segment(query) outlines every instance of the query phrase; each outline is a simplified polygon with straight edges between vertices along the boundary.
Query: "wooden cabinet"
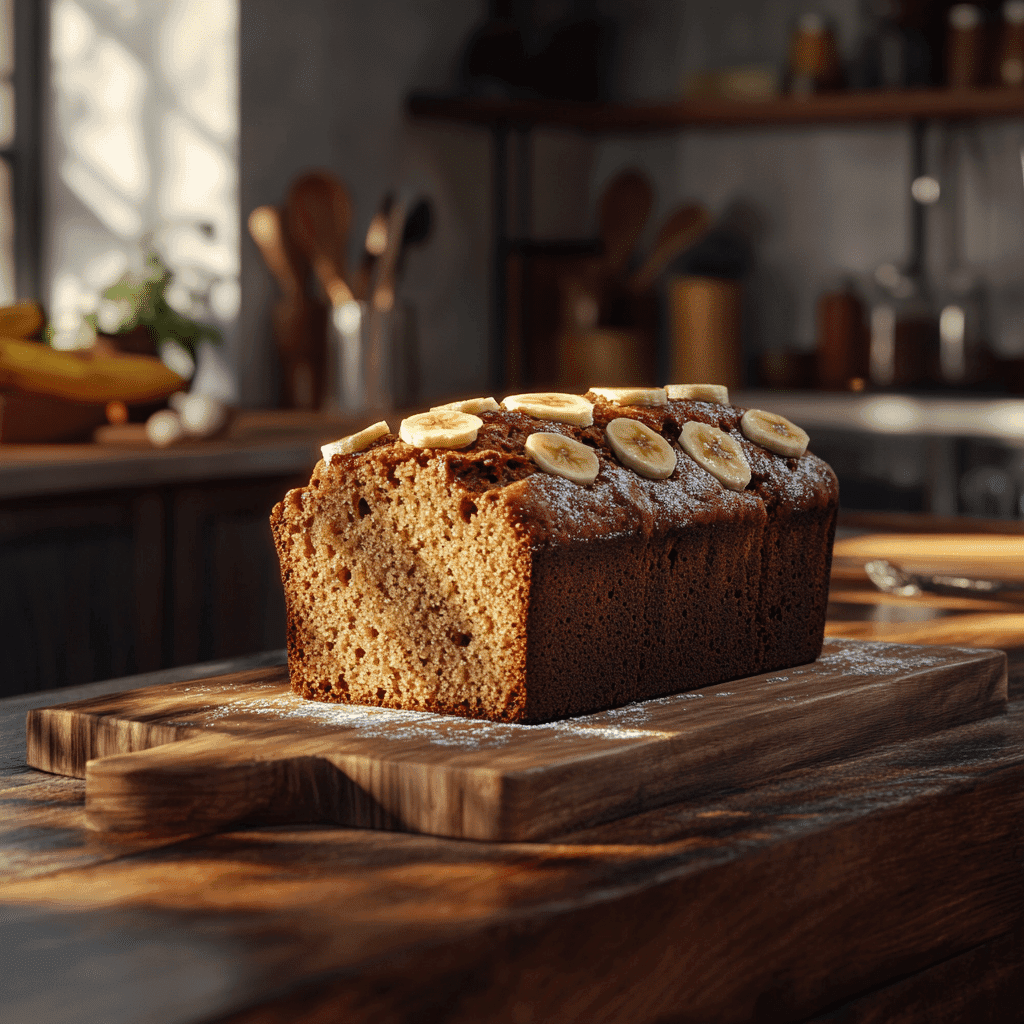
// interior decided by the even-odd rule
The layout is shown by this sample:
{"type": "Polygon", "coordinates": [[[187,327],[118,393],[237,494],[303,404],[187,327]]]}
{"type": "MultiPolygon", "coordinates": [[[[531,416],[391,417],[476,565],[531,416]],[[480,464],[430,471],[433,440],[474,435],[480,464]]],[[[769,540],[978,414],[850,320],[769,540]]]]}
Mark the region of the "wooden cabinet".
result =
{"type": "Polygon", "coordinates": [[[287,475],[257,479],[213,481],[166,487],[116,490],[85,495],[21,499],[0,504],[0,696],[70,685],[178,665],[284,647],[284,608],[279,573],[268,522],[271,507],[289,488],[308,482],[308,476],[287,475]]]}
{"type": "Polygon", "coordinates": [[[78,684],[168,667],[283,648],[285,641],[283,594],[269,526],[271,507],[292,487],[305,485],[320,454],[319,446],[366,424],[351,418],[296,412],[239,410],[227,435],[212,441],[187,442],[159,452],[129,433],[119,442],[72,445],[0,445],[0,696],[78,684]]]}
{"type": "Polygon", "coordinates": [[[170,497],[170,527],[167,551],[170,589],[170,610],[167,635],[170,664],[179,665],[285,647],[285,613],[279,566],[269,527],[270,510],[289,488],[308,483],[308,475],[301,478],[276,478],[241,482],[223,482],[178,488],[170,497]]]}
{"type": "Polygon", "coordinates": [[[159,497],[147,492],[81,496],[60,501],[32,499],[5,503],[0,514],[0,693],[7,695],[158,668],[162,658],[159,632],[162,614],[159,581],[163,569],[162,540],[164,531],[163,510],[159,497]]]}

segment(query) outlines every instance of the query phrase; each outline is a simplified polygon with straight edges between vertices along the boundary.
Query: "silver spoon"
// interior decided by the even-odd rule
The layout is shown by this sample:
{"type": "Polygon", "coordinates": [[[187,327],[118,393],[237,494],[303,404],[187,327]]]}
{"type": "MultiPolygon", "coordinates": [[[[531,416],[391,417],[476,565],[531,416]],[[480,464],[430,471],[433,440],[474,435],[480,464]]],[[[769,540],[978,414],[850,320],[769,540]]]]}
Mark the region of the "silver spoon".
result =
{"type": "Polygon", "coordinates": [[[1024,592],[1024,583],[1010,583],[1002,581],[979,579],[950,575],[928,575],[911,573],[883,559],[869,561],[864,567],[868,576],[879,590],[899,596],[911,597],[918,596],[925,591],[945,595],[982,598],[1005,592],[1024,592]]]}

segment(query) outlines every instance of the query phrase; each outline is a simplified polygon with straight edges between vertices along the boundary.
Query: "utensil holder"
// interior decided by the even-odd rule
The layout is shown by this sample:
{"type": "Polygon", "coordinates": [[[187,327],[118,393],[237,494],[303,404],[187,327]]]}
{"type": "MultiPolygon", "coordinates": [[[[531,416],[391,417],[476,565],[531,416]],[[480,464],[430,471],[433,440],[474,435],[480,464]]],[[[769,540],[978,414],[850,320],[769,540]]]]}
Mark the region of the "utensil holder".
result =
{"type": "Polygon", "coordinates": [[[329,331],[327,388],[324,408],[329,411],[357,413],[369,410],[388,410],[413,404],[418,390],[419,369],[413,306],[398,301],[388,310],[378,309],[363,301],[352,301],[332,309],[329,331]]]}

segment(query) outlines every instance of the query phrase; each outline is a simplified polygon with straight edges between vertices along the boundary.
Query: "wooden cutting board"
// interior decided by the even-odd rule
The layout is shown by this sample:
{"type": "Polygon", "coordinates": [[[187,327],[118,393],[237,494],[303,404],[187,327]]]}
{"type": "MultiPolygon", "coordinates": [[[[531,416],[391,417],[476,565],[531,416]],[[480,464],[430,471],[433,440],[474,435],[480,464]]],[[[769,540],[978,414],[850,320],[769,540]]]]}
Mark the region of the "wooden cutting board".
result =
{"type": "Polygon", "coordinates": [[[86,813],[91,826],[106,830],[192,833],[214,831],[237,822],[333,821],[340,824],[486,840],[527,841],[624,816],[696,795],[759,783],[790,769],[844,759],[878,746],[914,738],[1005,711],[1007,695],[1006,656],[1001,652],[829,639],[816,663],[544,726],[501,725],[426,714],[304,701],[290,691],[284,668],[267,669],[117,694],[28,712],[28,764],[39,769],[86,778],[86,813]]]}

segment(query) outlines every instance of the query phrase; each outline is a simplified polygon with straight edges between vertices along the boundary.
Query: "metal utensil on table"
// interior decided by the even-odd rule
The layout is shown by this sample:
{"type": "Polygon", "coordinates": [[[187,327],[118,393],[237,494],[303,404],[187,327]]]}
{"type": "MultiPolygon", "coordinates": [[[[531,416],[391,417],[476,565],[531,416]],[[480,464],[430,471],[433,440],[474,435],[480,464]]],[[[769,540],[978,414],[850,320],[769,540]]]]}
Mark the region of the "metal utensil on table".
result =
{"type": "Polygon", "coordinates": [[[972,578],[945,574],[919,574],[909,572],[883,559],[877,559],[864,564],[865,571],[878,590],[898,596],[914,597],[926,592],[949,596],[984,598],[1006,593],[1024,595],[1024,583],[972,578]]]}

